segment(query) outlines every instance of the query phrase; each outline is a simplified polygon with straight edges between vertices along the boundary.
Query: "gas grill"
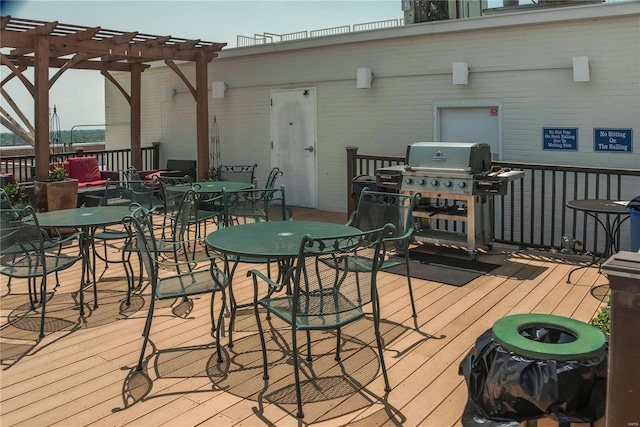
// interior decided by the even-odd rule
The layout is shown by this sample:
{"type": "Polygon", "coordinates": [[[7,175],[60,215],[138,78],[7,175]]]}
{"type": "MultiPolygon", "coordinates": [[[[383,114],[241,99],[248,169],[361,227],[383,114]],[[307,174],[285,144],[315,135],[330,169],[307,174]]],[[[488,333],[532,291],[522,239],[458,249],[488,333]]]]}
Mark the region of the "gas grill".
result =
{"type": "Polygon", "coordinates": [[[524,172],[520,171],[503,170],[492,165],[490,145],[481,143],[428,142],[418,142],[408,146],[405,164],[376,170],[376,183],[378,187],[400,191],[406,194],[419,193],[421,197],[414,213],[417,220],[418,228],[414,234],[415,241],[449,245],[465,248],[475,260],[479,246],[491,246],[493,231],[493,196],[505,194],[510,181],[523,178],[524,172]]]}

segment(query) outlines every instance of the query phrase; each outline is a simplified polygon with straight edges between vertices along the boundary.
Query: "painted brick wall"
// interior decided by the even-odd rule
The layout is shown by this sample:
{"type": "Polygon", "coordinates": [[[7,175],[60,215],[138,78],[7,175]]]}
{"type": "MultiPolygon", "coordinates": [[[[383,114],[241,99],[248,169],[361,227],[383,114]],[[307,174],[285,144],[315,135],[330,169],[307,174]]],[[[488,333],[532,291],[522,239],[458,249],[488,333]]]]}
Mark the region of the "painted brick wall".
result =
{"type": "MultiPolygon", "coordinates": [[[[263,181],[270,168],[270,90],[315,86],[317,99],[318,204],[319,209],[346,211],[346,183],[345,146],[358,146],[361,153],[403,155],[407,144],[434,140],[434,103],[490,100],[501,106],[502,132],[502,160],[558,164],[640,168],[640,149],[637,142],[640,111],[640,32],[637,13],[607,18],[521,24],[508,27],[466,30],[464,21],[457,21],[460,30],[437,33],[428,30],[438,24],[422,24],[425,33],[400,37],[291,50],[279,50],[276,44],[269,53],[242,55],[240,49],[213,61],[209,69],[209,81],[225,81],[229,87],[224,99],[211,99],[209,105],[210,123],[215,115],[220,128],[222,163],[258,163],[257,178],[263,181]],[[636,138],[634,154],[593,153],[593,127],[633,128],[636,138]],[[580,149],[576,152],[542,151],[542,127],[578,127],[580,149]],[[572,60],[574,56],[589,56],[591,81],[582,83],[573,82],[572,60]],[[452,62],[468,62],[470,71],[469,85],[452,86],[452,62]],[[373,69],[374,78],[371,90],[356,89],[356,70],[359,66],[373,69]]],[[[143,75],[143,94],[142,143],[162,142],[162,158],[195,158],[195,103],[173,71],[165,67],[148,69],[143,75]],[[163,99],[166,87],[183,88],[170,102],[163,99]]],[[[107,123],[128,123],[128,105],[114,98],[118,93],[107,83],[107,123]]],[[[110,147],[114,146],[112,139],[128,144],[128,124],[108,128],[107,139],[110,147]]],[[[184,66],[183,71],[193,80],[193,66],[184,66]]],[[[118,75],[125,83],[128,76],[118,75]]]]}

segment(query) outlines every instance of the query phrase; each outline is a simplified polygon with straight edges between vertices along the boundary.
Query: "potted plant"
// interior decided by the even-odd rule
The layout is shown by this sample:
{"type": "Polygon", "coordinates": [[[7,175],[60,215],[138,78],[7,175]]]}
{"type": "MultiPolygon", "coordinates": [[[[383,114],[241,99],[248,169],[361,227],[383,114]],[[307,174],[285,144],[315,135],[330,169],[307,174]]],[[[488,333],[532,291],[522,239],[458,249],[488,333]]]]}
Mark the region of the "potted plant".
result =
{"type": "Polygon", "coordinates": [[[4,188],[4,190],[11,203],[12,207],[17,208],[21,208],[25,206],[28,202],[28,194],[26,189],[24,185],[8,183],[4,188]]]}
{"type": "Polygon", "coordinates": [[[590,324],[594,326],[604,333],[608,339],[610,332],[611,316],[611,312],[610,299],[606,305],[602,307],[595,317],[591,319],[590,324]]]}
{"type": "Polygon", "coordinates": [[[64,167],[60,165],[55,165],[49,174],[49,179],[46,181],[34,181],[34,206],[41,211],[51,211],[74,208],[77,207],[78,193],[78,180],[68,178],[64,167]]]}
{"type": "Polygon", "coordinates": [[[207,181],[215,181],[217,177],[217,170],[214,168],[209,168],[205,173],[204,180],[207,181]]]}

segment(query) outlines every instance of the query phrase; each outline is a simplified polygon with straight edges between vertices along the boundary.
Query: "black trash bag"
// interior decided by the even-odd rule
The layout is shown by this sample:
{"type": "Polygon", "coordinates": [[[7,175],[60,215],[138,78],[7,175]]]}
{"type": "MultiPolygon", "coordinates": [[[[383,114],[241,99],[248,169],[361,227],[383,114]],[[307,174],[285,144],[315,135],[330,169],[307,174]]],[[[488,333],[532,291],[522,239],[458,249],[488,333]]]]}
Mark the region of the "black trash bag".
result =
{"type": "MultiPolygon", "coordinates": [[[[475,345],[460,364],[459,374],[464,376],[468,389],[468,398],[462,418],[462,424],[466,427],[474,426],[493,427],[517,427],[522,421],[547,417],[561,423],[579,423],[594,422],[604,416],[606,401],[607,348],[603,348],[602,354],[583,361],[565,361],[530,359],[507,351],[492,339],[492,330],[490,329],[477,338],[475,345]]],[[[546,328],[530,329],[526,333],[542,342],[555,343],[573,339],[569,334],[549,332],[546,328]]]]}

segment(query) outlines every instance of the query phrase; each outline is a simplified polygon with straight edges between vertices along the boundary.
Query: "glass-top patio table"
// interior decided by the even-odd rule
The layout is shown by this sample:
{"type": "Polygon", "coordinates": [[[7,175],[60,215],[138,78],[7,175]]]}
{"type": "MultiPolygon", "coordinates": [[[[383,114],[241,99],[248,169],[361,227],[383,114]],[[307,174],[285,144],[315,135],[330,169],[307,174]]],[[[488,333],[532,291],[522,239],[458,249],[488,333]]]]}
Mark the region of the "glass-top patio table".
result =
{"type": "Polygon", "coordinates": [[[68,209],[38,213],[37,218],[41,227],[46,228],[71,228],[80,229],[83,233],[79,243],[82,257],[82,272],[79,295],[80,301],[80,314],[84,315],[83,287],[89,282],[89,275],[91,272],[94,286],[94,308],[98,308],[97,299],[97,293],[95,271],[91,264],[90,254],[89,250],[93,244],[92,231],[95,227],[116,224],[131,212],[129,206],[99,206],[97,207],[91,207],[68,209]]]}
{"type": "Polygon", "coordinates": [[[225,264],[225,271],[229,279],[229,293],[231,312],[229,328],[229,345],[232,346],[232,333],[235,314],[238,307],[235,300],[232,283],[235,270],[239,262],[246,261],[251,262],[277,260],[279,279],[282,279],[299,251],[303,236],[308,235],[316,237],[339,237],[355,234],[361,232],[357,228],[335,223],[308,221],[270,221],[238,225],[219,229],[207,235],[205,241],[207,245],[224,256],[225,264]]]}

